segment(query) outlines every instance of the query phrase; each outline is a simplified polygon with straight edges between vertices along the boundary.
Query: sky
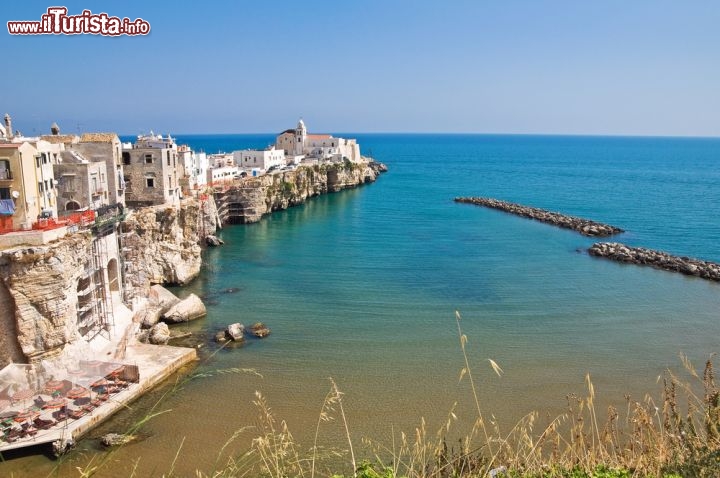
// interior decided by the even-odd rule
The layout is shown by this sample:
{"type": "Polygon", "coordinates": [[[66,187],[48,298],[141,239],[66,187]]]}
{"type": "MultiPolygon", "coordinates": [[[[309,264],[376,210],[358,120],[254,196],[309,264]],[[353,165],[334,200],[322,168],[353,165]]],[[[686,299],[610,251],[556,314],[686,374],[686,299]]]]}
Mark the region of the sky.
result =
{"type": "Polygon", "coordinates": [[[687,136],[720,136],[720,5],[719,1],[611,0],[596,1],[558,0],[410,0],[196,1],[152,2],[131,0],[46,2],[26,0],[2,3],[0,43],[3,52],[0,114],[10,113],[15,127],[27,135],[47,133],[54,120],[65,134],[80,131],[114,131],[124,135],[153,131],[176,134],[207,133],[273,133],[294,126],[301,116],[311,132],[401,132],[687,136]],[[144,19],[152,26],[148,36],[50,35],[24,36],[8,34],[6,21],[39,20],[50,6],[65,5],[71,15],[87,10],[112,16],[144,19]]]}

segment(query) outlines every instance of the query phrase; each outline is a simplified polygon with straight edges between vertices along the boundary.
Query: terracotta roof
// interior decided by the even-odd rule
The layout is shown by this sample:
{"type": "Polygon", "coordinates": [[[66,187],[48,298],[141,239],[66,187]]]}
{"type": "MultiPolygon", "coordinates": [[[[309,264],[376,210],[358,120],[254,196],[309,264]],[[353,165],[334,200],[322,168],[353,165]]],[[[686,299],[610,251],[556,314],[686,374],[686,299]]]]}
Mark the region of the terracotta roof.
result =
{"type": "Polygon", "coordinates": [[[79,138],[78,136],[70,134],[66,135],[44,135],[39,138],[43,140],[54,144],[65,143],[72,143],[76,142],[79,138]]]}
{"type": "Polygon", "coordinates": [[[332,136],[328,134],[308,134],[307,137],[309,139],[328,139],[332,138],[332,136]]]}
{"type": "Polygon", "coordinates": [[[94,142],[109,143],[119,139],[116,133],[85,133],[80,137],[80,142],[94,142]]]}

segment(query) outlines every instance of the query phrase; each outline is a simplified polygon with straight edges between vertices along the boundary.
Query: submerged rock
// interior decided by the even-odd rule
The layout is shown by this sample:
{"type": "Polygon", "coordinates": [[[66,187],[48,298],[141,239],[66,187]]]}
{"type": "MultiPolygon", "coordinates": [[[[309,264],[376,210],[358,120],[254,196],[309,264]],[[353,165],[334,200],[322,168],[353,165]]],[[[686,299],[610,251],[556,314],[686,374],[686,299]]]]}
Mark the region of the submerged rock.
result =
{"type": "Polygon", "coordinates": [[[101,437],[100,441],[104,446],[109,447],[123,445],[127,443],[136,439],[137,436],[125,434],[109,433],[101,437]]]}
{"type": "Polygon", "coordinates": [[[257,322],[252,325],[248,328],[249,333],[254,336],[260,338],[264,338],[268,336],[271,332],[267,326],[261,322],[257,322]]]}
{"type": "Polygon", "coordinates": [[[201,299],[196,294],[191,294],[186,299],[182,300],[167,311],[162,318],[164,322],[171,323],[179,323],[197,319],[206,315],[206,308],[201,299]]]}
{"type": "Polygon", "coordinates": [[[227,342],[228,338],[227,331],[223,330],[224,331],[220,331],[215,334],[215,341],[219,343],[227,342]]]}

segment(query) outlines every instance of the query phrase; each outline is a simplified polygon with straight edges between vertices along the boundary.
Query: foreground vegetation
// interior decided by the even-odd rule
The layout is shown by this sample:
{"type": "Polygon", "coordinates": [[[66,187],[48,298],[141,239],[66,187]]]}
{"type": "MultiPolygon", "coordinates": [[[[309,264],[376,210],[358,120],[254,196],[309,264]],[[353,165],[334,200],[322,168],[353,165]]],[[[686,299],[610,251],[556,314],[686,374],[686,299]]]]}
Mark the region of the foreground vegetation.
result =
{"type": "MultiPolygon", "coordinates": [[[[197,470],[197,477],[267,477],[400,478],[468,478],[472,477],[545,478],[720,477],[720,391],[715,384],[712,360],[707,361],[699,374],[687,358],[681,358],[690,379],[684,381],[669,371],[663,375],[660,400],[648,396],[641,402],[626,397],[626,409],[622,412],[610,406],[603,422],[599,422],[593,383],[586,377],[587,394],[583,397],[568,396],[566,411],[540,428],[538,412],[533,412],[522,418],[511,430],[503,433],[495,422],[486,418],[478,398],[479,392],[466,352],[467,337],[462,332],[460,315],[456,313],[458,337],[465,362],[460,374],[461,380],[468,380],[476,415],[471,431],[458,441],[448,445],[448,439],[456,421],[455,414],[450,410],[446,424],[431,434],[422,419],[412,435],[402,434],[390,444],[379,444],[367,439],[363,443],[374,451],[370,460],[358,461],[343,405],[343,394],[332,379],[329,391],[319,410],[313,446],[307,451],[298,445],[285,422],[277,419],[263,396],[257,392],[254,403],[258,411],[258,427],[239,429],[217,453],[219,461],[228,446],[242,434],[253,433],[252,448],[242,456],[232,457],[214,470],[197,470]],[[345,442],[330,450],[317,446],[323,424],[333,420],[342,427],[345,442]],[[334,474],[332,470],[343,470],[345,474],[334,474]]],[[[102,463],[92,463],[80,471],[80,476],[91,476],[102,467],[102,463]]],[[[503,372],[498,364],[489,359],[492,369],[499,375],[503,372]]],[[[174,476],[172,463],[166,476],[174,476]]]]}

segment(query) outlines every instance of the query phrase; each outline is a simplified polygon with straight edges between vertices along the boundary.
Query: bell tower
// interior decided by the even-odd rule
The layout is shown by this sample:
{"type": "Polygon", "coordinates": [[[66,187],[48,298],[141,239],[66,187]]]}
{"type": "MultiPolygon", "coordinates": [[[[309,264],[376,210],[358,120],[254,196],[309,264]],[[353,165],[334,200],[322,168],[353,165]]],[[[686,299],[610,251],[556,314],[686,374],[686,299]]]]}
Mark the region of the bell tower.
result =
{"type": "Polygon", "coordinates": [[[307,137],[307,131],[304,123],[301,118],[298,122],[295,132],[295,142],[294,153],[297,155],[302,155],[305,148],[306,141],[307,137]]]}

